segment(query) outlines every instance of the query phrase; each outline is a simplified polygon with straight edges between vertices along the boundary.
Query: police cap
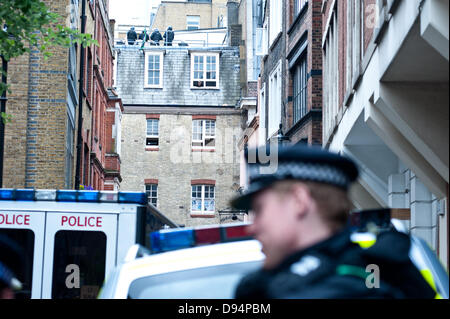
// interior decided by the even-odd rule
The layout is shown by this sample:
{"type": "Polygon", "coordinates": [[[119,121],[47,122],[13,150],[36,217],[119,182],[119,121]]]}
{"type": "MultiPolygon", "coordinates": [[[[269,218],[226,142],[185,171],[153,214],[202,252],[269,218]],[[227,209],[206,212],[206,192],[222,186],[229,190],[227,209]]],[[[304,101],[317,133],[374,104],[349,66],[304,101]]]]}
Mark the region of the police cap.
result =
{"type": "Polygon", "coordinates": [[[231,201],[231,205],[237,209],[247,210],[251,208],[251,201],[253,196],[263,190],[269,187],[275,182],[285,180],[293,180],[310,181],[333,185],[346,190],[358,178],[358,169],[355,163],[349,158],[316,146],[308,146],[304,143],[295,145],[272,147],[272,151],[269,145],[255,149],[245,150],[245,158],[248,165],[247,173],[249,184],[247,190],[242,194],[231,201]]]}

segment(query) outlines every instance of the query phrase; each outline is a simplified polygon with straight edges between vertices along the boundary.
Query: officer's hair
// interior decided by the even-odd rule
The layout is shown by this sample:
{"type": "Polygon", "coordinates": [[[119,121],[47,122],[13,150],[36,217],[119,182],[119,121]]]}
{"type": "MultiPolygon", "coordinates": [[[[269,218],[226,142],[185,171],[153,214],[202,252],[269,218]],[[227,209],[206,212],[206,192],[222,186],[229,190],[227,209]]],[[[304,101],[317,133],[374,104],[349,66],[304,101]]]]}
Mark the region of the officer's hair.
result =
{"type": "Polygon", "coordinates": [[[352,207],[350,200],[346,191],[338,187],[328,184],[306,181],[289,180],[276,183],[273,187],[274,190],[281,194],[285,195],[290,192],[293,186],[297,184],[301,184],[306,186],[312,198],[316,203],[319,213],[323,220],[331,229],[334,232],[338,231],[345,226],[349,217],[349,213],[352,207]]]}

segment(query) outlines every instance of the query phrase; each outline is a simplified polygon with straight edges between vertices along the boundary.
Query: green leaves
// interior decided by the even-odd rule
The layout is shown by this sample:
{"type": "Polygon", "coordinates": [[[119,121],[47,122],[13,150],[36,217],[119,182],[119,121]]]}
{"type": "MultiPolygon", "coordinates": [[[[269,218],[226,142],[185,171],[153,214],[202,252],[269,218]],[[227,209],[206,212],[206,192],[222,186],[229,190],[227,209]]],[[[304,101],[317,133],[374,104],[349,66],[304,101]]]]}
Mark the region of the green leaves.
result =
{"type": "MultiPolygon", "coordinates": [[[[48,7],[40,0],[0,0],[0,55],[8,61],[34,49],[39,50],[45,59],[51,58],[52,54],[51,50],[57,46],[69,48],[76,42],[84,47],[92,45],[98,45],[97,41],[92,39],[91,34],[82,34],[77,30],[75,30],[61,24],[64,20],[61,16],[54,12],[50,12],[48,7]]],[[[10,122],[12,117],[2,112],[1,117],[4,123],[10,122]]],[[[0,97],[9,87],[0,82],[0,97]]]]}
{"type": "Polygon", "coordinates": [[[5,124],[10,123],[12,120],[12,116],[9,114],[7,114],[3,112],[0,113],[1,117],[2,120],[4,125],[5,124]]]}
{"type": "MultiPolygon", "coordinates": [[[[46,59],[52,56],[51,49],[57,46],[70,48],[75,42],[85,47],[93,44],[98,45],[97,41],[92,39],[91,34],[82,34],[77,30],[72,29],[62,24],[64,18],[54,12],[50,12],[48,7],[40,0],[0,0],[0,55],[9,61],[10,59],[31,51],[32,47],[38,49],[46,59]],[[3,29],[6,24],[7,28],[3,29]]],[[[0,87],[0,96],[3,91],[5,87],[0,87]]]]}

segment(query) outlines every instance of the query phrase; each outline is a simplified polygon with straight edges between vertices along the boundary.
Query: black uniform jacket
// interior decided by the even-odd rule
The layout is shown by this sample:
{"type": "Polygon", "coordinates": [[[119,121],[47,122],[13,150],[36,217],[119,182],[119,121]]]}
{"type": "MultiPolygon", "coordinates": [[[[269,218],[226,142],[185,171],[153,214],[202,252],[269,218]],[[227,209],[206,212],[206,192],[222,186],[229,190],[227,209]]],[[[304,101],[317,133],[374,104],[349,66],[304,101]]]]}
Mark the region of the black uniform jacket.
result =
{"type": "Polygon", "coordinates": [[[382,298],[434,298],[436,294],[419,272],[409,258],[410,238],[405,234],[394,231],[388,231],[378,235],[376,243],[369,248],[365,249],[351,241],[349,228],[324,241],[313,246],[293,254],[282,262],[279,266],[271,270],[262,270],[249,274],[242,279],[237,287],[235,297],[242,299],[342,299],[382,298]]]}

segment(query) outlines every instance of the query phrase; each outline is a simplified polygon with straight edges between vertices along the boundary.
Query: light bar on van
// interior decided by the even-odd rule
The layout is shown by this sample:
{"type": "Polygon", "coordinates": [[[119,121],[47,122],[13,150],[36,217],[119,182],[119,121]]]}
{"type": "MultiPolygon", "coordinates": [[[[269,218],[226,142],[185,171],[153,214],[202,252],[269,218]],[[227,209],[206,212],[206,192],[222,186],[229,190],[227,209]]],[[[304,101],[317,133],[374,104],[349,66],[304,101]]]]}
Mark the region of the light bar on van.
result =
{"type": "Polygon", "coordinates": [[[221,243],[250,239],[253,238],[247,233],[247,229],[248,224],[243,224],[238,224],[200,227],[196,228],[187,228],[179,230],[163,230],[156,232],[151,232],[150,237],[151,247],[152,253],[158,253],[208,244],[221,243]]]}
{"type": "Polygon", "coordinates": [[[0,189],[0,200],[32,201],[48,201],[71,202],[83,202],[98,203],[102,202],[117,203],[132,203],[136,204],[147,205],[148,201],[146,193],[140,192],[122,192],[112,191],[70,190],[45,190],[23,189],[0,189]]]}

